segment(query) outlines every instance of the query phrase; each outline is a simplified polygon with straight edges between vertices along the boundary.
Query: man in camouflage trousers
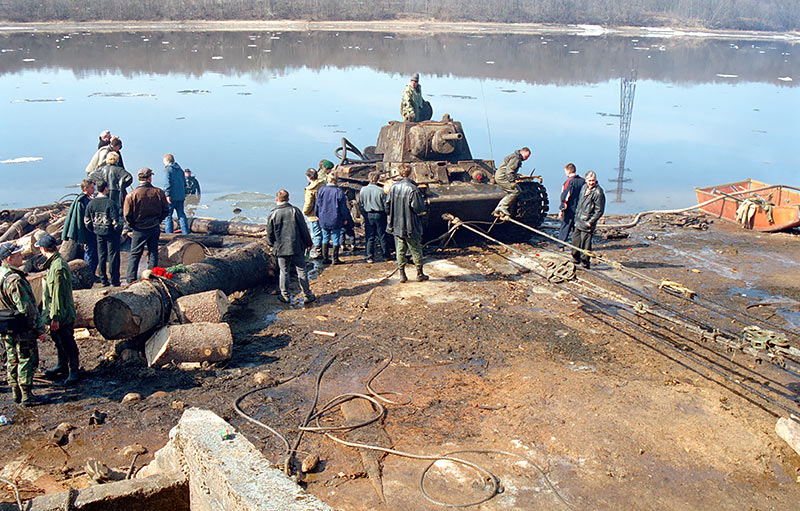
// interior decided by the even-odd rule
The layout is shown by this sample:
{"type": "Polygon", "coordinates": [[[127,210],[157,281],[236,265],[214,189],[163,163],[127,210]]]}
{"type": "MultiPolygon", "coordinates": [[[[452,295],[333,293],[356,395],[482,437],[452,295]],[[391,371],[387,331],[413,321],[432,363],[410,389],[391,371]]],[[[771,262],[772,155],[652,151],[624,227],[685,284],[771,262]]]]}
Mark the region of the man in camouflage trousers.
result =
{"type": "Polygon", "coordinates": [[[38,365],[38,347],[37,340],[45,340],[45,328],[30,285],[26,279],[26,274],[18,267],[22,265],[22,247],[11,242],[0,245],[0,259],[3,263],[0,267],[0,306],[7,311],[14,311],[18,313],[12,324],[4,323],[5,332],[0,334],[7,358],[7,379],[12,390],[15,402],[27,407],[38,401],[31,391],[34,372],[38,365]]]}

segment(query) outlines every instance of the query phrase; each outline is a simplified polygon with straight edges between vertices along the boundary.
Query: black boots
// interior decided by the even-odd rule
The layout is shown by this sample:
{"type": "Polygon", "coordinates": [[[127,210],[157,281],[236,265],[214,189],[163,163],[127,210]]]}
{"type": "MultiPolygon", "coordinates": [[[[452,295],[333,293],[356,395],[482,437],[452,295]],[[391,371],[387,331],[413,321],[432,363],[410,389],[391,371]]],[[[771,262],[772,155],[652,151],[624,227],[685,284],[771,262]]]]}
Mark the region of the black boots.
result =
{"type": "Polygon", "coordinates": [[[405,272],[405,267],[400,267],[398,271],[399,271],[400,277],[400,283],[406,283],[408,280],[407,276],[405,272]]]}
{"type": "Polygon", "coordinates": [[[76,383],[80,378],[79,365],[79,361],[77,356],[69,358],[69,367],[68,374],[67,378],[63,381],[63,385],[72,385],[76,383]]]}
{"type": "Polygon", "coordinates": [[[342,262],[339,258],[340,246],[334,246],[333,249],[333,259],[332,264],[336,265],[341,264],[342,264],[342,262]]]}
{"type": "Polygon", "coordinates": [[[322,263],[325,264],[331,264],[331,259],[329,258],[329,254],[330,244],[326,243],[322,243],[322,263]]]}
{"type": "Polygon", "coordinates": [[[14,402],[19,404],[20,403],[22,399],[22,395],[20,387],[16,385],[11,385],[13,394],[14,402]]]}
{"type": "Polygon", "coordinates": [[[68,367],[67,356],[63,348],[58,344],[56,345],[57,353],[57,364],[53,368],[44,371],[44,377],[47,379],[52,381],[57,380],[68,373],[68,367]]]}
{"type": "Polygon", "coordinates": [[[417,272],[416,281],[421,282],[429,280],[429,276],[428,276],[423,273],[423,265],[418,265],[420,266],[416,266],[417,272]]]}

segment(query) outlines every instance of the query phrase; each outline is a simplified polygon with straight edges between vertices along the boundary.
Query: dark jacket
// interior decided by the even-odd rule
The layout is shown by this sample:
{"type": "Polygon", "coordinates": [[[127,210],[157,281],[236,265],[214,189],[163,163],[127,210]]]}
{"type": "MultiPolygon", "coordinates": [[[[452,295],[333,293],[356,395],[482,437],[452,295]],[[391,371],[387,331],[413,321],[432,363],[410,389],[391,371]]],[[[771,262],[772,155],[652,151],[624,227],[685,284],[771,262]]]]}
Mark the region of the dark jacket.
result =
{"type": "Polygon", "coordinates": [[[90,174],[89,178],[96,183],[102,180],[108,184],[107,195],[118,203],[121,209],[124,202],[124,199],[127,193],[127,189],[133,182],[133,178],[130,173],[120,166],[107,164],[97,168],[95,171],[90,174]]]}
{"type": "Polygon", "coordinates": [[[92,242],[93,235],[86,227],[84,221],[86,207],[90,200],[86,194],[82,193],[73,201],[70,207],[65,218],[65,222],[62,231],[62,240],[67,240],[71,239],[79,243],[84,244],[92,242]]]}
{"type": "Polygon", "coordinates": [[[358,202],[362,214],[371,213],[385,213],[386,209],[386,194],[381,186],[375,183],[371,183],[360,190],[358,202]]]}
{"type": "Polygon", "coordinates": [[[572,218],[574,215],[580,193],[580,191],[585,183],[585,180],[580,176],[576,175],[567,179],[562,188],[559,210],[563,212],[565,218],[572,218]]]}
{"type": "Polygon", "coordinates": [[[593,232],[597,225],[597,221],[600,219],[604,212],[605,204],[605,196],[602,188],[598,185],[591,189],[588,188],[588,185],[584,184],[580,191],[575,216],[575,229],[589,232],[593,232]]]}
{"type": "Polygon", "coordinates": [[[87,229],[97,235],[105,236],[111,233],[120,233],[123,227],[121,208],[113,199],[105,195],[99,195],[90,202],[86,209],[84,216],[84,221],[87,229]]]}
{"type": "Polygon", "coordinates": [[[387,232],[402,238],[421,238],[424,230],[420,216],[427,211],[427,206],[422,194],[414,181],[409,178],[403,178],[391,186],[386,201],[386,210],[388,214],[387,225],[387,232]]]}
{"type": "Polygon", "coordinates": [[[497,170],[495,174],[495,182],[515,183],[518,178],[517,173],[523,162],[522,156],[519,151],[516,151],[506,157],[503,162],[497,170]]]}
{"type": "Polygon", "coordinates": [[[127,196],[124,203],[123,214],[125,220],[133,229],[140,230],[145,230],[157,226],[169,213],[169,206],[166,200],[166,196],[162,190],[147,182],[143,182],[127,196]]]}
{"type": "Polygon", "coordinates": [[[198,180],[194,176],[185,177],[185,191],[186,195],[201,195],[201,189],[198,180]]]}
{"type": "Polygon", "coordinates": [[[344,227],[345,223],[350,217],[347,202],[347,198],[345,193],[339,186],[329,184],[320,188],[316,198],[315,211],[319,224],[322,229],[339,229],[344,227]]]}
{"type": "MultiPolygon", "coordinates": [[[[45,333],[45,326],[41,316],[30,284],[26,278],[27,274],[20,269],[3,262],[0,266],[0,284],[2,288],[0,295],[0,304],[4,309],[15,310],[25,317],[26,331],[15,334],[20,337],[27,338],[34,337],[39,334],[45,333]]],[[[0,338],[11,336],[0,334],[0,338]]]]}
{"type": "Polygon", "coordinates": [[[290,256],[303,254],[308,247],[312,246],[312,239],[305,218],[300,210],[288,203],[279,204],[271,211],[267,221],[267,235],[268,241],[272,247],[273,254],[277,256],[290,256]]]}
{"type": "Polygon", "coordinates": [[[165,166],[164,192],[171,201],[184,201],[186,196],[185,185],[185,175],[183,170],[175,161],[165,166]]]}

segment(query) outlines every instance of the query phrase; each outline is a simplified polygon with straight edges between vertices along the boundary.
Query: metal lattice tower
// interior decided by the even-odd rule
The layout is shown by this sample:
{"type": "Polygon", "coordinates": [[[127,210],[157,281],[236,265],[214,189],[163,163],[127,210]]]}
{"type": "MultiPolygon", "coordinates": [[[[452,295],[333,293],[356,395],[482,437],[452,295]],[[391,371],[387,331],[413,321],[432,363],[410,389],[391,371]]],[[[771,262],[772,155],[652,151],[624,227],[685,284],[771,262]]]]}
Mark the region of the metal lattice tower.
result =
{"type": "Polygon", "coordinates": [[[620,86],[620,124],[619,147],[619,155],[618,178],[609,180],[617,183],[615,202],[624,202],[622,196],[624,191],[633,191],[624,188],[623,183],[631,181],[631,179],[625,177],[625,172],[630,170],[625,167],[628,141],[630,133],[633,107],[636,84],[636,73],[633,69],[629,78],[622,78],[620,86]]]}

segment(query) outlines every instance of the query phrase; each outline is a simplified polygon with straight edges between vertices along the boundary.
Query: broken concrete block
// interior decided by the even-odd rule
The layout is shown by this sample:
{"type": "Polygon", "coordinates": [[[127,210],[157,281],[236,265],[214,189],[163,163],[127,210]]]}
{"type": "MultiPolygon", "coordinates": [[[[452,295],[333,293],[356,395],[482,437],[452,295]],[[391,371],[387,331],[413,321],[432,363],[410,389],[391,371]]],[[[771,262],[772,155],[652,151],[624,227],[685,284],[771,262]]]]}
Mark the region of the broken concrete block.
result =
{"type": "Polygon", "coordinates": [[[800,424],[797,422],[789,418],[780,418],[776,424],[775,430],[777,435],[785,441],[800,455],[800,424]]]}

